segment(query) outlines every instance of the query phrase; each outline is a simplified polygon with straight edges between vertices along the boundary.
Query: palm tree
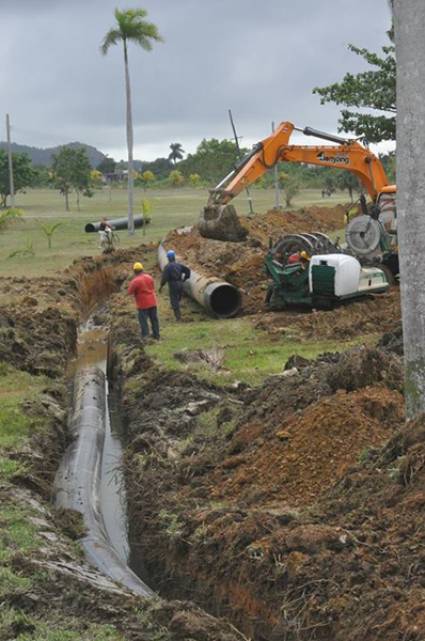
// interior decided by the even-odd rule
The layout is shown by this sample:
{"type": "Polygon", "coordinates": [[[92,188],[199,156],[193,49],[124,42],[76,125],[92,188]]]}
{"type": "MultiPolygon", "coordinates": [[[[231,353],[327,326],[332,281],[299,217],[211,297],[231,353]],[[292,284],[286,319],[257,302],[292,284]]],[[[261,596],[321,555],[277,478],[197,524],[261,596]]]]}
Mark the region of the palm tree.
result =
{"type": "Polygon", "coordinates": [[[157,30],[157,26],[144,20],[148,12],[143,9],[134,9],[123,10],[115,9],[116,26],[107,32],[101,46],[101,51],[105,56],[110,46],[122,41],[123,45],[125,69],[126,103],[126,116],[128,159],[128,226],[129,234],[134,234],[133,199],[133,129],[132,116],[130,83],[128,59],[128,44],[131,40],[149,52],[152,48],[152,41],[163,41],[157,30]]]}
{"type": "Polygon", "coordinates": [[[175,165],[177,160],[179,160],[183,159],[184,150],[182,147],[181,143],[171,143],[170,146],[171,152],[168,157],[168,159],[172,161],[175,165]]]}

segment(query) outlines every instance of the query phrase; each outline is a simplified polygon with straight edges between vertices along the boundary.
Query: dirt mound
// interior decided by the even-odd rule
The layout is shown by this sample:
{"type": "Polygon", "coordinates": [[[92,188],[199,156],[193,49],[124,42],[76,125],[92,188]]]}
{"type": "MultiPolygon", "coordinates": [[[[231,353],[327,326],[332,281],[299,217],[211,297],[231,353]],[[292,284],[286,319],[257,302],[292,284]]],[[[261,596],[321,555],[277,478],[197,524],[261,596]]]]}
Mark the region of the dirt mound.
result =
{"type": "Polygon", "coordinates": [[[400,359],[391,352],[380,349],[367,348],[361,347],[342,353],[332,366],[327,368],[326,380],[333,391],[343,389],[349,391],[356,390],[369,385],[382,384],[388,388],[403,392],[404,380],[404,374],[400,359]]]}
{"type": "Polygon", "coordinates": [[[25,306],[25,297],[22,307],[0,307],[0,359],[34,374],[42,373],[54,378],[63,374],[68,360],[74,353],[77,334],[77,325],[75,317],[65,310],[54,307],[47,307],[39,311],[30,306],[25,306]]]}
{"type": "Polygon", "coordinates": [[[324,397],[330,396],[338,390],[351,391],[358,390],[368,386],[384,385],[399,392],[403,390],[403,370],[401,361],[398,357],[381,349],[367,348],[354,348],[341,354],[327,354],[296,369],[291,371],[291,375],[281,375],[270,377],[260,387],[248,390],[243,393],[244,410],[239,419],[239,425],[259,423],[266,427],[279,425],[283,412],[287,417],[298,413],[324,397]]]}
{"type": "Polygon", "coordinates": [[[242,217],[240,219],[241,224],[248,235],[245,241],[237,243],[202,237],[197,227],[170,232],[165,239],[165,246],[174,248],[181,259],[185,261],[194,269],[211,276],[219,276],[240,288],[245,295],[243,306],[244,311],[252,313],[263,307],[268,281],[263,268],[264,257],[269,245],[269,239],[275,241],[286,233],[319,231],[326,232],[341,229],[344,225],[345,206],[340,205],[332,208],[322,207],[313,207],[296,211],[282,211],[271,210],[265,214],[242,217]]]}
{"type": "Polygon", "coordinates": [[[326,233],[343,229],[346,223],[345,214],[348,206],[340,205],[333,207],[325,207],[313,206],[295,211],[283,211],[271,210],[263,215],[257,215],[253,217],[245,217],[241,219],[242,223],[248,230],[250,236],[261,241],[264,247],[268,247],[269,239],[276,241],[284,234],[309,232],[317,231],[326,233]]]}
{"type": "Polygon", "coordinates": [[[244,404],[228,443],[214,446],[210,458],[200,455],[206,468],[214,471],[204,476],[204,486],[215,500],[241,501],[258,506],[279,500],[291,505],[306,504],[333,485],[358,458],[364,449],[382,444],[403,422],[404,402],[401,393],[403,386],[403,371],[400,359],[392,353],[370,348],[356,348],[341,354],[327,354],[313,362],[301,363],[301,367],[288,370],[281,376],[272,376],[260,387],[243,392],[241,398],[244,404]]]}
{"type": "Polygon", "coordinates": [[[254,321],[256,327],[276,336],[284,335],[295,329],[307,338],[334,339],[352,338],[359,335],[376,334],[383,332],[391,332],[401,320],[400,297],[398,288],[394,287],[386,294],[361,299],[352,302],[339,305],[331,310],[303,311],[298,310],[262,313],[255,316],[254,321]]]}
{"type": "Polygon", "coordinates": [[[211,495],[215,500],[236,499],[259,507],[265,500],[268,505],[278,502],[293,506],[308,504],[326,491],[340,479],[351,465],[355,464],[365,449],[382,445],[403,422],[404,402],[400,393],[380,387],[370,387],[351,393],[340,391],[311,405],[299,415],[290,415],[265,434],[262,424],[245,424],[235,433],[228,446],[228,456],[210,478],[211,486],[211,495]]]}

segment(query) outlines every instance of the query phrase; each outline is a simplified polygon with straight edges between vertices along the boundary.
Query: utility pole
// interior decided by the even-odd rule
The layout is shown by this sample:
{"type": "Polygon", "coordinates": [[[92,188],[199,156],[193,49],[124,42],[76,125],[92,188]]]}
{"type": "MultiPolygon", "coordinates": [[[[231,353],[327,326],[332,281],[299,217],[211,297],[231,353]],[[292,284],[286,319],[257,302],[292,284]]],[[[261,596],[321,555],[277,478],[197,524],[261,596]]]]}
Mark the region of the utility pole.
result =
{"type": "MultiPolygon", "coordinates": [[[[233,118],[232,114],[231,109],[228,110],[229,116],[229,117],[233,132],[237,151],[239,159],[241,158],[241,153],[239,143],[239,138],[238,138],[233,118]]],[[[248,187],[246,187],[247,198],[248,200],[250,213],[252,214],[254,213],[250,191],[248,187]]]]}
{"type": "MultiPolygon", "coordinates": [[[[281,208],[280,199],[279,178],[278,173],[278,163],[276,163],[273,170],[274,172],[275,194],[275,209],[279,209],[281,208]]],[[[272,122],[272,133],[274,133],[275,129],[275,124],[276,123],[272,122]]]]}
{"type": "Polygon", "coordinates": [[[10,195],[10,200],[12,209],[15,205],[14,181],[13,174],[13,165],[11,147],[10,124],[9,114],[6,114],[6,128],[7,138],[8,160],[9,175],[10,195]]]}

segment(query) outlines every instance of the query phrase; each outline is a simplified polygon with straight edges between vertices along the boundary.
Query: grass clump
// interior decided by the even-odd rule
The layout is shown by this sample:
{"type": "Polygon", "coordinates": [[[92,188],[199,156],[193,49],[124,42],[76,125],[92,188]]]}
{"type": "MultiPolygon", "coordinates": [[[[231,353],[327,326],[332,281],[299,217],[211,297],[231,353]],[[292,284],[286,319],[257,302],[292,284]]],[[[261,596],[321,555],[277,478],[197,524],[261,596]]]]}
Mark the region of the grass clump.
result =
{"type": "Polygon", "coordinates": [[[24,473],[26,470],[25,466],[19,462],[13,459],[8,458],[4,456],[0,456],[0,481],[11,480],[15,475],[24,473]]]}
{"type": "Polygon", "coordinates": [[[0,448],[9,447],[18,445],[29,433],[31,422],[29,418],[23,414],[19,407],[19,403],[14,400],[3,401],[0,410],[0,448]]]}
{"type": "Polygon", "coordinates": [[[7,567],[0,567],[0,600],[2,600],[13,595],[21,594],[29,590],[31,586],[31,582],[29,578],[20,576],[7,567]]]}
{"type": "Polygon", "coordinates": [[[27,373],[15,369],[2,361],[0,364],[0,449],[4,449],[18,448],[26,439],[29,435],[35,422],[23,411],[22,403],[27,400],[34,400],[47,381],[42,377],[34,377],[27,373]]]}
{"type": "Polygon", "coordinates": [[[10,208],[0,213],[0,231],[5,230],[10,223],[17,220],[21,218],[24,212],[20,209],[16,208],[10,208]]]}
{"type": "Polygon", "coordinates": [[[9,609],[0,625],[0,639],[13,638],[11,637],[1,636],[3,630],[20,631],[12,637],[18,641],[124,641],[124,637],[118,632],[114,626],[105,624],[103,625],[95,624],[88,626],[83,630],[78,630],[78,622],[71,620],[62,622],[60,625],[45,624],[29,617],[19,611],[9,609]]]}
{"type": "Polygon", "coordinates": [[[0,526],[1,530],[0,539],[0,563],[5,563],[18,551],[22,554],[26,555],[35,550],[40,545],[40,540],[37,535],[37,529],[30,519],[32,515],[30,509],[25,509],[9,503],[3,503],[0,509],[0,526]]]}
{"type": "Polygon", "coordinates": [[[177,514],[169,512],[163,508],[158,515],[160,523],[162,527],[170,538],[174,539],[181,538],[183,531],[183,524],[179,520],[179,518],[177,514]]]}

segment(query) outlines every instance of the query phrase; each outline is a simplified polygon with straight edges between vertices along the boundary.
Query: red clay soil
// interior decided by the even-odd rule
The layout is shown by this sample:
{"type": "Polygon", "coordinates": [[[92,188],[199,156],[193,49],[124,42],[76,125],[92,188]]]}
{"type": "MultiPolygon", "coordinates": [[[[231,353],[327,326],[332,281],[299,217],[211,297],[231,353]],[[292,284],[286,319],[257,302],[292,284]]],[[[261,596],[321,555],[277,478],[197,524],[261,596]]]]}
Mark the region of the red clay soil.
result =
{"type": "Polygon", "coordinates": [[[340,230],[346,225],[346,219],[345,215],[349,205],[338,205],[333,207],[325,207],[313,206],[295,211],[281,211],[271,210],[262,215],[258,214],[253,217],[242,217],[241,220],[242,225],[247,228],[250,236],[260,240],[267,247],[271,236],[275,241],[283,234],[293,233],[312,232],[316,231],[326,233],[340,230]]]}
{"type": "MultiPolygon", "coordinates": [[[[381,445],[403,424],[404,400],[399,392],[376,386],[349,393],[340,391],[330,397],[326,397],[305,409],[301,414],[289,415],[274,426],[273,430],[266,430],[265,423],[248,423],[238,429],[228,446],[229,455],[209,478],[211,495],[214,500],[227,499],[252,503],[253,498],[256,505],[286,504],[291,506],[308,505],[337,482],[351,465],[355,464],[365,449],[381,445]]],[[[283,418],[286,411],[282,408],[283,418]]]]}

